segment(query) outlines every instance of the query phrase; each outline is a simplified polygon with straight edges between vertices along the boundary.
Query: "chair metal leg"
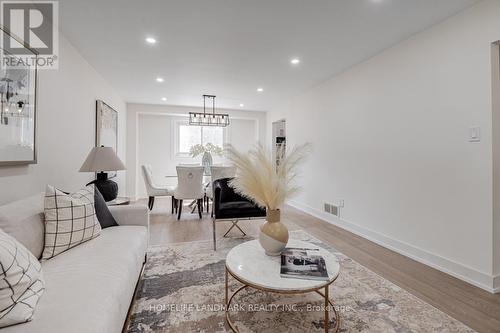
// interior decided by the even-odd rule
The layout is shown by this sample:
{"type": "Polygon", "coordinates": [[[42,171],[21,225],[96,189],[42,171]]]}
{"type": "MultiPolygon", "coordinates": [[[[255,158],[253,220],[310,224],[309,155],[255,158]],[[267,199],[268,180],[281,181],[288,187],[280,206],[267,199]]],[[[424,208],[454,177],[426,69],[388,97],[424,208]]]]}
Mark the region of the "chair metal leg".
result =
{"type": "Polygon", "coordinates": [[[240,230],[241,233],[245,236],[246,236],[246,233],[239,227],[237,223],[240,221],[238,220],[231,220],[232,224],[232,225],[223,236],[224,237],[226,237],[229,232],[235,227],[240,230]]]}
{"type": "Polygon", "coordinates": [[[182,213],[183,201],[181,198],[179,201],[178,199],[178,208],[177,206],[178,212],[178,220],[180,220],[181,214],[182,213]]]}
{"type": "Polygon", "coordinates": [[[233,224],[226,232],[223,236],[224,237],[226,237],[229,232],[234,228],[234,222],[233,224]]]}
{"type": "Polygon", "coordinates": [[[197,204],[199,217],[201,220],[202,216],[203,205],[202,200],[204,199],[198,199],[197,202],[197,204]]]}
{"type": "Polygon", "coordinates": [[[213,226],[213,241],[214,251],[216,251],[216,219],[214,218],[212,218],[213,226]]]}
{"type": "Polygon", "coordinates": [[[242,236],[246,236],[246,233],[241,229],[237,223],[238,223],[238,219],[235,223],[236,228],[240,230],[240,232],[244,235],[242,236]]]}

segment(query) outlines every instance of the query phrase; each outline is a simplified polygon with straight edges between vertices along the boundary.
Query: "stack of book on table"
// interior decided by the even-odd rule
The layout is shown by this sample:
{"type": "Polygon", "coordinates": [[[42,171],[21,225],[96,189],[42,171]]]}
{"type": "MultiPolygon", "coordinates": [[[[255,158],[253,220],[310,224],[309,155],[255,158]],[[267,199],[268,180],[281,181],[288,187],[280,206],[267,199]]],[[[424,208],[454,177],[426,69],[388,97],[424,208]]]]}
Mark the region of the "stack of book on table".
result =
{"type": "Polygon", "coordinates": [[[281,270],[280,275],[284,278],[291,278],[311,280],[328,280],[328,274],[324,258],[320,255],[318,249],[297,248],[286,248],[281,255],[281,270]]]}

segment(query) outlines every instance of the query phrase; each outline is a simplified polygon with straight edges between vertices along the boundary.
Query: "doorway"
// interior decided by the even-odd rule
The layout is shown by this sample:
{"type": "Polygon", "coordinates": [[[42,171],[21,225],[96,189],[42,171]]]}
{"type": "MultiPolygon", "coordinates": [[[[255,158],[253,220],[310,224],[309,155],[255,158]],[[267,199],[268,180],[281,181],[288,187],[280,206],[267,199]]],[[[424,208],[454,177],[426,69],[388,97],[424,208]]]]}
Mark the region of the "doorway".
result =
{"type": "Polygon", "coordinates": [[[283,119],[272,123],[272,153],[275,167],[278,166],[282,158],[286,152],[286,121],[287,120],[283,119]]]}

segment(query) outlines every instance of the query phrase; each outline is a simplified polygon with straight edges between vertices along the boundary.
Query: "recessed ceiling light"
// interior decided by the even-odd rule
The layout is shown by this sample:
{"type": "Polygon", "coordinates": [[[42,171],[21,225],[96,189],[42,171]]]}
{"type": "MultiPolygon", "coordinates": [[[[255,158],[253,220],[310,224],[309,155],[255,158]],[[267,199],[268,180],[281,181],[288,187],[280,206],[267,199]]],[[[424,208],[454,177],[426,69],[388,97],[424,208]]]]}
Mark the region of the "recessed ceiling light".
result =
{"type": "Polygon", "coordinates": [[[167,98],[165,97],[160,98],[163,100],[161,101],[167,101],[167,98]]]}
{"type": "Polygon", "coordinates": [[[258,89],[257,87],[257,92],[262,92],[265,90],[263,88],[259,87],[258,89]]]}
{"type": "Polygon", "coordinates": [[[155,44],[157,42],[155,38],[151,37],[148,37],[144,40],[148,43],[151,44],[155,44]]]}
{"type": "Polygon", "coordinates": [[[242,103],[239,104],[240,107],[244,107],[244,104],[242,103]]]}
{"type": "Polygon", "coordinates": [[[164,82],[164,79],[162,77],[158,77],[157,76],[156,81],[160,83],[164,82]]]}
{"type": "Polygon", "coordinates": [[[300,63],[300,59],[296,58],[292,59],[291,59],[290,63],[294,65],[298,65],[300,63]]]}

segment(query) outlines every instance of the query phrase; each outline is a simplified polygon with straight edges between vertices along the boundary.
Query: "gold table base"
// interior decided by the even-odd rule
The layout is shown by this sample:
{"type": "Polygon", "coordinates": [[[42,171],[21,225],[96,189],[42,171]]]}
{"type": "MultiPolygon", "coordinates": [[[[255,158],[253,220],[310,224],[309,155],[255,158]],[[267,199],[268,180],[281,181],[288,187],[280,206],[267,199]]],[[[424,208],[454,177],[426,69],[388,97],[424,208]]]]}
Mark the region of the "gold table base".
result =
{"type": "Polygon", "coordinates": [[[239,332],[237,328],[232,321],[230,317],[229,310],[230,305],[234,297],[241,291],[249,287],[263,291],[284,294],[300,294],[312,292],[316,292],[324,298],[324,332],[328,333],[330,328],[329,313],[329,305],[335,314],[335,325],[333,328],[334,333],[338,332],[340,324],[340,317],[333,303],[329,298],[329,287],[335,280],[317,289],[313,289],[301,291],[278,291],[253,285],[235,276],[226,266],[225,269],[225,312],[226,320],[233,332],[239,332]],[[229,298],[228,277],[229,275],[242,284],[229,298]],[[324,289],[324,294],[319,290],[324,289]]]}

